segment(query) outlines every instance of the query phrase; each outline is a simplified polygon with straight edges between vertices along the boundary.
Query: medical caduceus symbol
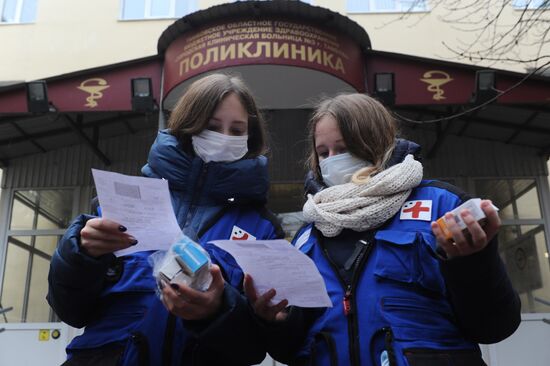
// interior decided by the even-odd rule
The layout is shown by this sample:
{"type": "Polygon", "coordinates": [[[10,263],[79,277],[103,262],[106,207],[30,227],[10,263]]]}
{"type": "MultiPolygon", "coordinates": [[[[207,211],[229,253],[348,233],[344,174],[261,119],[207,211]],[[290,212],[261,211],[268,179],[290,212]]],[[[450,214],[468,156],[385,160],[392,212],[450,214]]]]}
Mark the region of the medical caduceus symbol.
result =
{"type": "Polygon", "coordinates": [[[433,98],[435,100],[440,100],[447,98],[443,96],[444,90],[440,88],[445,84],[453,80],[448,73],[442,71],[436,70],[433,70],[426,72],[420,80],[428,84],[427,91],[434,93],[433,98]]]}
{"type": "Polygon", "coordinates": [[[89,108],[94,108],[98,106],[97,99],[102,99],[103,95],[102,91],[110,87],[105,79],[99,78],[93,78],[83,81],[77,88],[85,92],[90,94],[86,99],[87,103],[83,106],[91,107],[89,108]]]}

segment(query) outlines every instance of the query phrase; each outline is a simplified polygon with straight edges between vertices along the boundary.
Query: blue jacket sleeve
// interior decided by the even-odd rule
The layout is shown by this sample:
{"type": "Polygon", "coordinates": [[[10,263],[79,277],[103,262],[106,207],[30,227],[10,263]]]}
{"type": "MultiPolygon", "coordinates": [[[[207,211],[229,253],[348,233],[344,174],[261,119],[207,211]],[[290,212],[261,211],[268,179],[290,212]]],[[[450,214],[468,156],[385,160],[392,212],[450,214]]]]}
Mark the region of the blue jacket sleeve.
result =
{"type": "Polygon", "coordinates": [[[197,346],[194,351],[193,360],[200,360],[199,364],[217,364],[221,358],[231,365],[244,365],[259,364],[265,357],[267,352],[276,360],[286,364],[296,361],[299,350],[303,348],[307,333],[314,321],[325,309],[305,309],[291,306],[287,320],[275,323],[268,323],[258,318],[245,297],[230,285],[226,284],[222,308],[219,315],[213,320],[198,322],[184,321],[186,328],[194,333],[197,340],[197,346]]]}
{"type": "MultiPolygon", "coordinates": [[[[247,299],[242,290],[242,283],[243,275],[241,269],[237,268],[232,257],[228,260],[226,255],[221,255],[215,251],[210,251],[213,262],[219,265],[226,281],[222,308],[215,318],[203,321],[183,321],[184,326],[193,333],[198,342],[193,357],[201,360],[202,364],[217,364],[220,359],[227,360],[227,364],[244,365],[259,364],[266,356],[266,346],[256,319],[247,299]]],[[[254,233],[259,240],[281,238],[283,233],[277,221],[273,217],[265,217],[271,224],[260,234],[254,233]]]]}
{"type": "MultiPolygon", "coordinates": [[[[514,290],[498,251],[498,240],[496,236],[483,250],[468,256],[455,258],[441,261],[440,269],[446,284],[448,296],[453,308],[458,325],[465,337],[477,343],[496,343],[510,336],[520,324],[520,298],[514,290]]],[[[444,195],[448,211],[453,209],[471,197],[458,188],[443,182],[432,181],[428,184],[445,189],[454,195],[444,195]]],[[[444,214],[444,210],[440,215],[444,214]]]]}
{"type": "Polygon", "coordinates": [[[47,298],[48,302],[61,320],[74,327],[80,328],[86,325],[93,317],[103,286],[106,271],[115,259],[113,254],[104,255],[98,258],[93,258],[80,251],[80,231],[92,216],[80,215],[73,221],[60,241],[51,261],[48,279],[48,291],[47,298]]]}
{"type": "Polygon", "coordinates": [[[185,327],[193,333],[196,339],[196,346],[193,352],[193,360],[202,365],[217,365],[222,358],[225,363],[232,365],[251,365],[261,363],[265,357],[266,353],[261,334],[258,328],[246,298],[234,287],[226,283],[224,291],[222,308],[219,313],[214,319],[202,321],[184,321],[185,327]]]}
{"type": "Polygon", "coordinates": [[[266,343],[266,349],[270,356],[277,361],[286,364],[301,365],[303,362],[300,357],[309,357],[306,355],[302,355],[300,351],[304,349],[310,349],[306,345],[308,342],[308,332],[314,322],[325,310],[325,308],[310,308],[290,307],[288,315],[285,321],[280,322],[268,323],[259,319],[257,321],[262,332],[262,335],[266,343]]]}
{"type": "Polygon", "coordinates": [[[512,334],[520,324],[521,318],[521,306],[519,297],[513,288],[503,263],[498,252],[498,241],[496,237],[483,250],[469,256],[443,261],[441,265],[441,270],[446,282],[448,293],[459,325],[464,335],[473,341],[486,344],[499,342],[512,334]]]}

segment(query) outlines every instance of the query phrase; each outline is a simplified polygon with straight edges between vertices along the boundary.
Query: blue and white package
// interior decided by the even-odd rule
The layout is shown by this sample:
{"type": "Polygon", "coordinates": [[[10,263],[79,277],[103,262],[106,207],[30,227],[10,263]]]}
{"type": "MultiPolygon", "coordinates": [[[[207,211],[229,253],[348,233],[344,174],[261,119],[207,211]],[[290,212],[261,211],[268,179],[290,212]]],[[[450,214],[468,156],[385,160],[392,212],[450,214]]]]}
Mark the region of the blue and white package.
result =
{"type": "Polygon", "coordinates": [[[172,250],[177,255],[176,259],[184,272],[190,276],[194,276],[201,268],[209,263],[210,259],[208,253],[189,239],[188,237],[184,237],[179,241],[172,245],[172,250]]]}
{"type": "Polygon", "coordinates": [[[212,277],[210,272],[211,262],[209,254],[199,245],[186,236],[184,236],[173,244],[167,252],[156,252],[148,258],[153,267],[153,274],[158,282],[163,281],[167,283],[171,283],[182,284],[201,291],[206,291],[209,287],[212,281],[212,277]]]}

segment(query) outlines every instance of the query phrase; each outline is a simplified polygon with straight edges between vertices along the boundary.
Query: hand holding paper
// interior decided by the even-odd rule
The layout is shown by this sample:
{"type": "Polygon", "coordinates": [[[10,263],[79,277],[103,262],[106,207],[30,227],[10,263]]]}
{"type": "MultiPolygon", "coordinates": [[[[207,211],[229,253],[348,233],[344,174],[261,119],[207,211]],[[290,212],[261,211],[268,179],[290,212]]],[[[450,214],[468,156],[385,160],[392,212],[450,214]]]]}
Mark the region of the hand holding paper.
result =
{"type": "Polygon", "coordinates": [[[165,180],[127,175],[92,169],[94,179],[102,212],[102,217],[115,221],[127,228],[127,232],[137,239],[139,244],[135,246],[116,252],[119,256],[138,251],[166,249],[181,236],[181,230],[178,224],[174,213],[168,188],[168,184],[165,180]]]}
{"type": "Polygon", "coordinates": [[[290,305],[305,307],[331,307],[332,303],[327,293],[324,281],[312,260],[294,247],[287,240],[250,240],[242,241],[219,240],[210,242],[232,255],[244,272],[252,276],[258,294],[262,294],[274,287],[277,293],[273,300],[274,304],[286,298],[290,305]]]}

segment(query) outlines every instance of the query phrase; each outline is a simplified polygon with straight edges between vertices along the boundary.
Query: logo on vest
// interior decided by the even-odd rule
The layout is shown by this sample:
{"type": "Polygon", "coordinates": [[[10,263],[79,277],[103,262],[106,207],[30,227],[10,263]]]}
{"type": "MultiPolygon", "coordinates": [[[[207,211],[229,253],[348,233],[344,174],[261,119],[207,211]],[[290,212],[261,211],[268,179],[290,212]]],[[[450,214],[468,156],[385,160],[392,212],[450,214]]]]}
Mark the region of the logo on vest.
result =
{"type": "Polygon", "coordinates": [[[239,226],[234,225],[232,231],[230,238],[230,240],[256,240],[256,237],[249,233],[243,229],[238,227],[239,226]]]}
{"type": "Polygon", "coordinates": [[[413,220],[432,221],[432,200],[416,200],[414,201],[408,201],[402,206],[400,216],[400,220],[413,220]]]}

